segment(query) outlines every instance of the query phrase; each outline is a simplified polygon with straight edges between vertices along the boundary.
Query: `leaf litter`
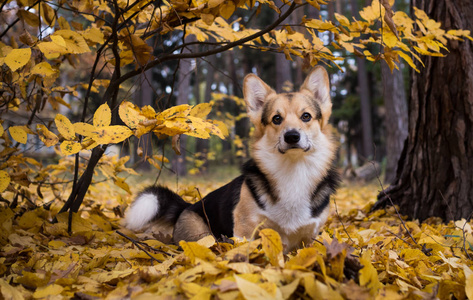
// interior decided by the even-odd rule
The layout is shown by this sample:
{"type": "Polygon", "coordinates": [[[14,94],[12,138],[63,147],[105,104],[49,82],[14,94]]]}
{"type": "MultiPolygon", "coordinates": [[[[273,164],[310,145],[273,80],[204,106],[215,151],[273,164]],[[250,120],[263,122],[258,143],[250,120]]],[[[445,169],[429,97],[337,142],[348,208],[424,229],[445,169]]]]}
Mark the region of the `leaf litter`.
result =
{"type": "MultiPolygon", "coordinates": [[[[352,185],[341,188],[332,199],[332,213],[318,238],[313,243],[283,256],[281,240],[277,233],[269,229],[263,230],[260,239],[248,241],[229,239],[217,243],[213,237],[206,237],[197,242],[180,242],[179,246],[170,244],[170,236],[165,233],[134,233],[123,227],[120,216],[132,199],[127,193],[118,195],[114,189],[103,184],[90,190],[81,213],[72,215],[72,232],[68,233],[68,213],[58,214],[60,203],[47,207],[17,207],[12,209],[3,205],[0,209],[0,294],[2,299],[121,299],[125,298],[146,299],[150,297],[208,299],[456,299],[473,299],[473,223],[462,220],[445,224],[435,217],[423,222],[404,220],[405,227],[393,208],[370,212],[379,189],[374,185],[352,185]]],[[[198,198],[194,185],[182,185],[181,194],[188,199],[198,198]]],[[[204,194],[219,185],[212,183],[200,188],[204,194]]]]}

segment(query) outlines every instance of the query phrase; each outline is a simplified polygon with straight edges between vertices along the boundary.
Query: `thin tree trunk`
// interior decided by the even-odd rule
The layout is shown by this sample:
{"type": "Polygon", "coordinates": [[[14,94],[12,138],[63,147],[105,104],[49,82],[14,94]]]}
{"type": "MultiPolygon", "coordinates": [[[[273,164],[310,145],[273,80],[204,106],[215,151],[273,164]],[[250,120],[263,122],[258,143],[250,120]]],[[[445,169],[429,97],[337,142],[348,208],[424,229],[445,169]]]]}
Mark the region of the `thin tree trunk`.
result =
{"type": "Polygon", "coordinates": [[[384,183],[390,183],[394,181],[396,175],[397,165],[400,156],[408,133],[408,113],[406,97],[403,80],[402,71],[394,69],[392,74],[387,64],[383,61],[381,64],[383,79],[384,101],[386,113],[385,119],[386,141],[386,155],[387,159],[384,183]]]}
{"type": "MultiPolygon", "coordinates": [[[[368,72],[366,66],[366,60],[357,56],[356,60],[357,64],[358,91],[360,99],[362,126],[363,160],[374,159],[373,155],[374,151],[373,137],[372,122],[371,107],[371,103],[369,91],[368,78],[368,72]]],[[[357,0],[351,0],[352,14],[357,20],[359,17],[358,5],[357,0]]]]}
{"type": "MultiPolygon", "coordinates": [[[[399,205],[400,211],[412,218],[423,220],[434,215],[446,220],[470,218],[473,211],[473,141],[473,80],[473,43],[467,40],[463,42],[449,41],[447,45],[449,52],[445,58],[423,57],[425,68],[419,65],[420,73],[412,71],[411,98],[409,105],[409,134],[398,167],[397,178],[388,191],[379,195],[379,199],[374,208],[379,208],[392,203],[399,205]]],[[[473,31],[473,2],[469,0],[444,0],[426,1],[412,0],[411,5],[424,10],[429,17],[441,22],[444,29],[464,29],[473,31]]]]}
{"type": "MultiPolygon", "coordinates": [[[[192,63],[193,59],[181,59],[179,62],[178,78],[177,87],[177,98],[176,105],[188,104],[189,97],[190,91],[191,93],[190,83],[192,72],[192,63]]],[[[185,158],[186,154],[187,136],[185,135],[181,135],[180,142],[181,151],[181,155],[175,157],[173,161],[173,168],[178,176],[183,176],[187,174],[186,162],[185,158]]],[[[195,35],[190,35],[185,38],[185,43],[187,43],[195,41],[195,35]]],[[[183,53],[190,53],[191,51],[187,48],[183,49],[183,53]]]]}
{"type": "MultiPolygon", "coordinates": [[[[212,55],[205,60],[208,62],[206,67],[207,71],[205,78],[205,88],[204,95],[203,99],[201,99],[200,103],[210,102],[211,98],[212,89],[211,87],[214,82],[215,71],[216,65],[217,59],[216,61],[216,56],[212,55]]],[[[196,144],[196,152],[202,153],[202,156],[205,156],[205,162],[203,166],[203,170],[206,170],[208,167],[208,162],[206,156],[209,150],[209,139],[197,139],[196,144]]]]}
{"type": "MultiPolygon", "coordinates": [[[[150,167],[149,163],[145,160],[146,156],[152,156],[152,133],[149,133],[142,136],[138,139],[133,137],[133,163],[141,161],[144,163],[138,164],[138,168],[145,170],[149,169],[150,167]],[[140,157],[137,150],[140,146],[143,151],[142,156],[140,157]]],[[[153,70],[149,69],[141,76],[140,81],[140,86],[138,90],[135,94],[135,104],[141,107],[148,105],[152,105],[154,92],[152,87],[150,85],[153,79],[152,76],[152,71],[153,70]]]]}
{"type": "MultiPolygon", "coordinates": [[[[275,66],[276,72],[275,77],[276,81],[275,84],[275,88],[278,93],[284,92],[284,84],[287,83],[292,84],[293,80],[292,81],[291,66],[291,61],[287,60],[284,53],[275,53],[275,66]]],[[[289,17],[289,21],[293,18],[292,16],[297,12],[295,11],[289,17]]],[[[275,21],[278,17],[278,15],[274,14],[275,21]]]]}

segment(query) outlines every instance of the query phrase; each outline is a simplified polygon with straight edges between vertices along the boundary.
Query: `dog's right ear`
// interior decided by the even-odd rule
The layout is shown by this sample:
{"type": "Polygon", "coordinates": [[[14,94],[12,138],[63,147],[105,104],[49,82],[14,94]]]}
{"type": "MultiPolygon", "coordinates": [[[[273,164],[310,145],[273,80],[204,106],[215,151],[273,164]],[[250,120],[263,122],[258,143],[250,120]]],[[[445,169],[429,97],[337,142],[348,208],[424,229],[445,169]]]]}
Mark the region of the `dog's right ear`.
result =
{"type": "Polygon", "coordinates": [[[254,74],[250,74],[245,77],[243,85],[243,91],[244,99],[246,103],[248,116],[252,121],[260,118],[260,114],[266,98],[270,93],[275,93],[275,91],[271,88],[257,76],[254,74]]]}

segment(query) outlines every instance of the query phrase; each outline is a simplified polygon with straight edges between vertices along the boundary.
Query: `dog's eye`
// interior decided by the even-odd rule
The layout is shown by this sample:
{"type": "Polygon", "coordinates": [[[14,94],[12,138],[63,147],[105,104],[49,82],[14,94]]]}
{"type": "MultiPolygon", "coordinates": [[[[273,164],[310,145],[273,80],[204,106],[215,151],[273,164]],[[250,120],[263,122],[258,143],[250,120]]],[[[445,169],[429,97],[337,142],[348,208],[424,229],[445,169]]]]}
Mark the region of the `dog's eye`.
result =
{"type": "Polygon", "coordinates": [[[280,125],[282,123],[283,119],[280,115],[275,115],[274,117],[273,115],[272,122],[276,125],[280,125]]]}
{"type": "Polygon", "coordinates": [[[301,119],[302,121],[306,122],[310,121],[312,117],[309,113],[306,112],[302,114],[301,119]]]}

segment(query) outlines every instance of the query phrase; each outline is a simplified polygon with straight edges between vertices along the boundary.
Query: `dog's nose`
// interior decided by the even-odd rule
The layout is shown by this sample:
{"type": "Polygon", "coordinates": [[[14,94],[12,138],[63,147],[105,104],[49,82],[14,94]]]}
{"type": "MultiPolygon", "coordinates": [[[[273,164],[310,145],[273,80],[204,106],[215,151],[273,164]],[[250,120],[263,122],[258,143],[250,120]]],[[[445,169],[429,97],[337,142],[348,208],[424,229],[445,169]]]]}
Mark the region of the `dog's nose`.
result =
{"type": "Polygon", "coordinates": [[[298,131],[294,130],[290,130],[284,134],[284,141],[288,144],[294,144],[298,143],[300,139],[300,135],[298,131]]]}

